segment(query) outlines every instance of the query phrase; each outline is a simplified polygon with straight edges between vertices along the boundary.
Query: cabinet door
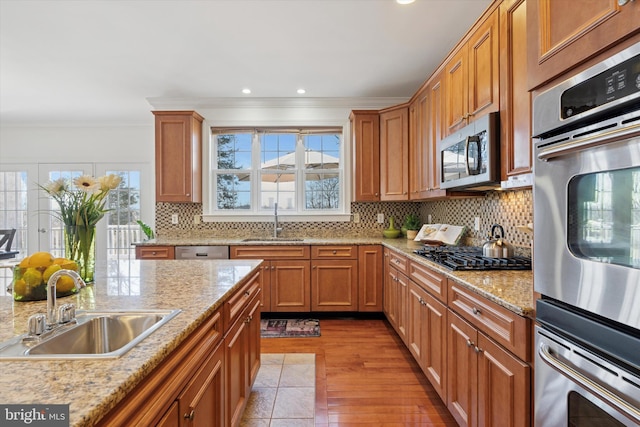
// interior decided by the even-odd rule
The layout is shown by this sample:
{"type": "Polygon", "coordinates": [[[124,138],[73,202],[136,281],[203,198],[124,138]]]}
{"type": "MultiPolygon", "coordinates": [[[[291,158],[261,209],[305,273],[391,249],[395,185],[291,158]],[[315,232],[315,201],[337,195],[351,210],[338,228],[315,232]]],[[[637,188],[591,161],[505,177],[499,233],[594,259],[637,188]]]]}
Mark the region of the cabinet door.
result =
{"type": "MultiPolygon", "coordinates": [[[[526,50],[521,48],[527,44],[526,21],[526,0],[510,0],[503,2],[500,6],[501,57],[507,59],[502,63],[500,72],[501,82],[500,122],[501,126],[501,180],[506,181],[513,176],[532,172],[531,113],[531,96],[529,92],[526,78],[527,68],[527,61],[526,50]]],[[[515,186],[520,186],[517,179],[511,179],[515,186]]]]}
{"type": "Polygon", "coordinates": [[[531,409],[530,402],[530,367],[526,364],[512,356],[483,334],[479,334],[477,345],[479,349],[478,370],[478,425],[486,426],[525,427],[530,426],[530,413],[531,409]]]}
{"type": "Polygon", "coordinates": [[[408,193],[409,189],[408,178],[408,160],[409,156],[408,139],[408,109],[405,105],[401,107],[386,111],[380,114],[380,200],[387,201],[397,201],[408,200],[408,193]]]}
{"type": "Polygon", "coordinates": [[[300,261],[288,260],[286,261],[271,261],[271,312],[310,312],[310,261],[300,261]]]}
{"type": "Polygon", "coordinates": [[[445,106],[445,100],[444,73],[440,72],[429,82],[430,99],[429,112],[428,135],[429,164],[430,166],[429,177],[430,197],[441,197],[445,195],[445,190],[440,190],[440,158],[438,148],[439,141],[445,136],[444,114],[445,106]]]}
{"type": "Polygon", "coordinates": [[[262,312],[270,312],[271,310],[271,265],[270,261],[264,261],[261,267],[261,273],[259,278],[260,294],[260,304],[262,312]]]}
{"type": "Polygon", "coordinates": [[[169,409],[162,418],[156,425],[156,427],[179,427],[180,425],[179,411],[178,406],[178,402],[174,402],[169,409]]]}
{"type": "Polygon", "coordinates": [[[248,368],[248,326],[244,318],[239,318],[231,328],[224,340],[225,348],[225,353],[224,357],[225,363],[225,385],[226,405],[224,410],[226,420],[225,425],[234,427],[239,425],[248,398],[248,394],[246,385],[249,381],[248,376],[249,369],[248,368]]]}
{"type": "Polygon", "coordinates": [[[467,112],[469,116],[468,123],[490,112],[498,111],[499,101],[499,60],[498,12],[493,12],[473,33],[468,42],[468,103],[467,112]]]}
{"type": "Polygon", "coordinates": [[[248,305],[247,325],[248,343],[248,366],[249,372],[247,385],[248,389],[247,393],[250,394],[252,384],[253,384],[257,376],[260,366],[260,342],[261,344],[260,327],[261,311],[260,294],[248,305]]]}
{"type": "Polygon", "coordinates": [[[468,68],[468,47],[465,43],[446,64],[446,104],[445,111],[447,135],[462,127],[467,124],[468,112],[468,68]]]}
{"type": "Polygon", "coordinates": [[[350,116],[351,121],[353,164],[353,193],[354,201],[360,202],[375,201],[380,201],[380,133],[379,116],[377,111],[353,111],[350,116]]]}
{"type": "Polygon", "coordinates": [[[215,351],[208,357],[202,366],[196,373],[182,392],[178,397],[178,405],[181,423],[181,427],[210,426],[222,427],[225,425],[223,404],[224,400],[224,379],[223,374],[224,356],[225,350],[224,345],[219,345],[215,351]]]}
{"type": "Polygon", "coordinates": [[[383,311],[383,265],[382,246],[378,245],[363,245],[358,247],[358,311],[363,312],[379,312],[383,311]]]}
{"type": "Polygon", "coordinates": [[[422,331],[423,327],[422,321],[423,303],[423,296],[427,293],[411,281],[409,288],[409,300],[407,305],[408,315],[407,346],[422,368],[423,349],[426,344],[423,340],[423,335],[422,331]]]}
{"type": "Polygon", "coordinates": [[[396,269],[388,264],[385,265],[384,296],[384,312],[391,325],[396,329],[397,325],[396,312],[397,288],[397,277],[398,273],[396,269]]]}
{"type": "Polygon", "coordinates": [[[136,259],[153,259],[157,260],[162,259],[175,259],[175,250],[174,246],[136,246],[135,251],[136,255],[136,259]]]}
{"type": "Polygon", "coordinates": [[[396,330],[402,341],[406,344],[408,340],[407,330],[409,318],[408,314],[409,292],[409,279],[403,273],[398,273],[396,279],[396,292],[397,292],[395,309],[397,326],[396,330]]]}
{"type": "Polygon", "coordinates": [[[577,8],[575,2],[551,0],[527,0],[528,64],[528,88],[535,89],[553,78],[611,47],[618,45],[623,39],[640,32],[640,1],[598,0],[582,0],[577,8]]]}
{"type": "Polygon", "coordinates": [[[429,114],[430,92],[428,87],[425,87],[418,95],[416,99],[411,105],[409,110],[410,114],[409,119],[410,130],[409,139],[409,165],[410,185],[409,200],[421,200],[427,198],[432,187],[430,177],[432,166],[432,161],[429,148],[429,114]]]}
{"type": "Polygon", "coordinates": [[[313,260],[311,268],[311,311],[357,311],[358,301],[357,302],[358,279],[358,260],[313,260]]]}
{"type": "Polygon", "coordinates": [[[424,294],[422,303],[421,322],[422,336],[421,340],[424,344],[422,350],[421,365],[424,372],[434,388],[444,402],[446,399],[447,355],[447,310],[446,306],[427,293],[424,294]]]}
{"type": "Polygon", "coordinates": [[[474,350],[477,339],[477,330],[463,320],[449,309],[447,313],[448,327],[448,343],[447,350],[448,354],[447,373],[447,407],[460,426],[477,426],[477,421],[474,416],[477,412],[477,385],[478,359],[474,350]]]}
{"type": "Polygon", "coordinates": [[[202,124],[203,118],[193,111],[155,111],[155,151],[156,173],[156,202],[201,202],[201,180],[202,124]]]}

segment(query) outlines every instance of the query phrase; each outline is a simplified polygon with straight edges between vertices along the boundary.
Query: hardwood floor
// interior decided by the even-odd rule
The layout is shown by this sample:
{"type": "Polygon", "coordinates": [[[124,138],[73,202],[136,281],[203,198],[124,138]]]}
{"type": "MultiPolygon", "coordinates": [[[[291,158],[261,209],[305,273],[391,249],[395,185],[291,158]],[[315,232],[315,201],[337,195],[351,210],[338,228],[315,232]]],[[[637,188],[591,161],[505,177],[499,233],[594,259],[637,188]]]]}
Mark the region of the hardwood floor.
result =
{"type": "Polygon", "coordinates": [[[261,339],[262,353],[316,353],[316,426],[442,426],[453,427],[457,425],[444,404],[432,387],[407,349],[385,319],[327,319],[321,318],[321,338],[265,338],[261,339]]]}

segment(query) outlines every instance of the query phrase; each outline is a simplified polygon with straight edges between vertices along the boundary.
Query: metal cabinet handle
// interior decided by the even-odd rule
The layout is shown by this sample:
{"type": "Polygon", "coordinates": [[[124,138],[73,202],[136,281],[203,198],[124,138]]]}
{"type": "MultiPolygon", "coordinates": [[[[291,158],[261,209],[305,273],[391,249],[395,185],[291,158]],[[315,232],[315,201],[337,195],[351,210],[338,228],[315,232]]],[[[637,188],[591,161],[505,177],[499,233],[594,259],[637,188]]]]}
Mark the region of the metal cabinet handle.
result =
{"type": "Polygon", "coordinates": [[[475,350],[476,354],[480,354],[478,353],[482,352],[482,348],[481,350],[478,346],[474,346],[474,352],[475,350]]]}
{"type": "Polygon", "coordinates": [[[475,344],[469,339],[467,339],[466,343],[467,347],[471,347],[475,344]]]}
{"type": "Polygon", "coordinates": [[[335,255],[337,254],[337,251],[335,250],[334,249],[332,253],[334,254],[332,255],[335,255]]]}
{"type": "Polygon", "coordinates": [[[191,421],[193,421],[195,416],[195,410],[191,410],[191,412],[187,414],[185,413],[183,417],[188,420],[191,421]]]}
{"type": "Polygon", "coordinates": [[[618,0],[618,5],[622,7],[623,6],[630,2],[631,1],[635,1],[633,0],[618,0]]]}
{"type": "Polygon", "coordinates": [[[482,314],[481,310],[475,307],[473,307],[472,310],[473,314],[477,315],[481,315],[482,314]]]}

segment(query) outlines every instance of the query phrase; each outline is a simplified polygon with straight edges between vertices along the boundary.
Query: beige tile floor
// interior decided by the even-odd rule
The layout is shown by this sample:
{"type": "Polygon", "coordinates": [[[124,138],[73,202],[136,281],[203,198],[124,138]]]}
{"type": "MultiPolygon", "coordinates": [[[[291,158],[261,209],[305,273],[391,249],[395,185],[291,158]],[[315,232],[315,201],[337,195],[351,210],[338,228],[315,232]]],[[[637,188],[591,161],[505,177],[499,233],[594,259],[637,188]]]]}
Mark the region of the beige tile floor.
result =
{"type": "Polygon", "coordinates": [[[261,354],[261,366],[251,393],[240,427],[314,427],[315,393],[315,354],[297,354],[261,354]]]}

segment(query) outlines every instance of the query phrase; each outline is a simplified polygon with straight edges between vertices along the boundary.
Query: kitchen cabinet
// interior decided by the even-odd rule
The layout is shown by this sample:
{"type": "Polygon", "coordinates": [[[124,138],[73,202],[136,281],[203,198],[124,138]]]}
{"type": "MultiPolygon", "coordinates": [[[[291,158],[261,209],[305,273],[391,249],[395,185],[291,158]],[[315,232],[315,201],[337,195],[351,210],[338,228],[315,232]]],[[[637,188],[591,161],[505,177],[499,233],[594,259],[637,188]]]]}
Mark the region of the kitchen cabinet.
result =
{"type": "Polygon", "coordinates": [[[353,163],[352,162],[353,184],[353,201],[360,202],[380,201],[380,132],[379,115],[377,111],[363,110],[355,110],[350,113],[351,136],[353,163]]]}
{"type": "Polygon", "coordinates": [[[533,0],[504,0],[500,6],[500,57],[505,59],[501,62],[500,73],[500,96],[501,154],[501,178],[504,188],[530,187],[532,183],[531,102],[531,95],[528,90],[527,73],[527,51],[521,47],[527,45],[527,16],[526,3],[533,0]]]}
{"type": "Polygon", "coordinates": [[[640,1],[598,0],[585,0],[577,4],[571,1],[539,0],[528,0],[526,6],[528,41],[527,47],[528,55],[528,86],[530,90],[541,86],[554,78],[612,47],[623,48],[621,42],[634,34],[640,33],[640,1]]]}
{"type": "Polygon", "coordinates": [[[386,264],[385,265],[385,286],[384,290],[385,306],[385,313],[389,321],[403,342],[407,343],[407,332],[408,312],[407,308],[408,300],[408,296],[409,280],[406,274],[408,270],[408,262],[407,258],[394,251],[385,249],[386,264]]]}
{"type": "Polygon", "coordinates": [[[356,246],[312,246],[311,273],[311,311],[358,311],[358,252],[356,246]]]}
{"type": "Polygon", "coordinates": [[[310,267],[310,245],[296,245],[290,246],[276,245],[230,246],[230,255],[231,259],[264,259],[263,270],[264,276],[261,280],[262,292],[269,295],[264,299],[270,299],[270,308],[265,306],[264,311],[273,312],[309,312],[311,308],[310,267]]]}
{"type": "Polygon", "coordinates": [[[408,120],[409,114],[407,104],[402,104],[380,112],[380,201],[404,201],[409,200],[409,137],[408,120]]]}
{"type": "Polygon", "coordinates": [[[156,202],[189,202],[198,203],[202,201],[201,187],[202,183],[202,126],[203,118],[194,111],[154,111],[155,119],[155,154],[156,176],[156,202]]]}
{"type": "Polygon", "coordinates": [[[136,246],[135,253],[136,259],[148,260],[152,259],[157,260],[166,260],[175,258],[175,250],[174,246],[168,246],[158,245],[148,246],[136,246]]]}
{"type": "Polygon", "coordinates": [[[201,420],[201,415],[206,414],[208,418],[204,424],[214,426],[225,426],[222,407],[225,393],[221,366],[224,356],[223,336],[224,332],[222,312],[218,310],[201,325],[175,350],[138,385],[113,409],[99,421],[98,426],[166,425],[171,426],[189,426],[190,419],[193,410],[193,419],[201,420]]]}
{"type": "Polygon", "coordinates": [[[419,91],[409,106],[409,173],[410,177],[409,184],[409,200],[421,200],[426,198],[431,188],[429,180],[429,175],[431,171],[431,166],[436,163],[431,161],[429,147],[429,91],[426,87],[419,91]]]}
{"type": "Polygon", "coordinates": [[[530,366],[513,356],[455,313],[449,309],[448,314],[448,365],[447,406],[460,426],[530,426],[530,366]]]}
{"type": "Polygon", "coordinates": [[[445,115],[447,136],[472,121],[488,113],[498,111],[499,107],[499,57],[498,12],[494,11],[474,28],[466,42],[455,51],[445,65],[446,92],[445,115]]]}
{"type": "Polygon", "coordinates": [[[381,245],[362,245],[358,247],[358,312],[383,312],[383,251],[381,245]]]}

